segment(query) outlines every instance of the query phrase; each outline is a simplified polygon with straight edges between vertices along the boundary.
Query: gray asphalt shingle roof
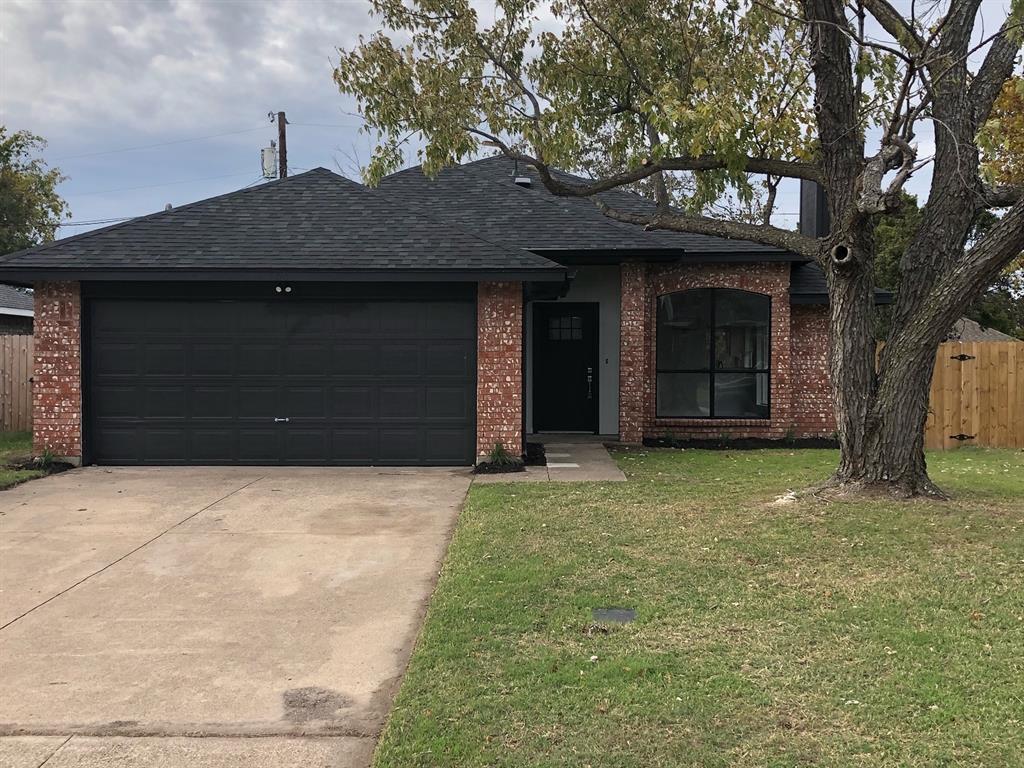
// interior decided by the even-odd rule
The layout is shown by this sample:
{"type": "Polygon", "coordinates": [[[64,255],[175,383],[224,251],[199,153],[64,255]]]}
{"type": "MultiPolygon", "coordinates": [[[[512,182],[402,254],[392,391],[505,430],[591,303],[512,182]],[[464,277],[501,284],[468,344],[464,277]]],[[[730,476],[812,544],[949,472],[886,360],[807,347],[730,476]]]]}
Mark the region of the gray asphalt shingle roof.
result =
{"type": "Polygon", "coordinates": [[[4,284],[0,284],[0,314],[2,314],[4,309],[15,310],[21,312],[34,310],[34,300],[32,295],[16,287],[4,284]]]}
{"type": "Polygon", "coordinates": [[[458,271],[546,273],[560,277],[564,269],[541,256],[465,231],[449,222],[402,208],[382,193],[320,168],[282,180],[241,190],[0,257],[0,277],[42,270],[149,270],[186,271],[222,269],[360,271],[386,272],[401,271],[458,271]]]}
{"type": "MultiPolygon", "coordinates": [[[[534,168],[501,155],[444,169],[435,179],[427,178],[418,166],[395,173],[382,180],[380,188],[413,210],[425,212],[491,239],[519,247],[532,249],[601,250],[636,250],[651,249],[680,251],[680,256],[751,255],[752,260],[775,259],[796,260],[800,258],[781,249],[748,241],[661,230],[646,230],[640,226],[616,221],[603,214],[591,199],[558,197],[547,191],[534,168]],[[512,180],[515,175],[531,177],[532,182],[529,188],[519,186],[512,180]]],[[[629,191],[613,190],[597,196],[610,205],[629,212],[650,213],[656,208],[652,201],[629,191]]],[[[569,174],[559,173],[564,179],[584,181],[569,174]]]]}

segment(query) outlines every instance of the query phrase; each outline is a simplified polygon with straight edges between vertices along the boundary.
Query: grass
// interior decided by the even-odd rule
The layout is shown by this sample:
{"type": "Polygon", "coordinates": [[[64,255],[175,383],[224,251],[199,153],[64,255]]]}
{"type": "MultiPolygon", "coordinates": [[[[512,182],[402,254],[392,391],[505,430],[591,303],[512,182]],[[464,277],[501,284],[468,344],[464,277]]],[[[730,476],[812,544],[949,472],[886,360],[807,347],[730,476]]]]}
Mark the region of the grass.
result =
{"type": "Polygon", "coordinates": [[[8,467],[9,464],[22,461],[31,455],[32,432],[0,432],[0,491],[31,479],[43,476],[45,472],[41,470],[27,470],[8,467]]]}
{"type": "Polygon", "coordinates": [[[1024,765],[1024,452],[966,449],[928,457],[933,478],[956,496],[952,502],[803,501],[781,507],[769,504],[778,494],[822,480],[837,459],[834,451],[631,451],[616,456],[631,481],[624,484],[510,484],[474,486],[461,517],[419,643],[375,757],[375,766],[855,766],[1024,765]],[[637,609],[636,623],[598,627],[590,620],[592,607],[623,606],[637,609]]]}

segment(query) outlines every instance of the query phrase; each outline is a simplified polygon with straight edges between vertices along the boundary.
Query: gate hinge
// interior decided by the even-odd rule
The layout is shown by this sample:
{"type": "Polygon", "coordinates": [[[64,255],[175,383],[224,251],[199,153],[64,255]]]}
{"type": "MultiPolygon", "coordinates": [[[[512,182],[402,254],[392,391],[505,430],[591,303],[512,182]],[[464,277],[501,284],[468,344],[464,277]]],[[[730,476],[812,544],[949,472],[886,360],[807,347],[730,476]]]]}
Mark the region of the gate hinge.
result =
{"type": "Polygon", "coordinates": [[[975,435],[969,435],[961,433],[954,435],[950,435],[950,438],[955,440],[962,441],[973,439],[975,439],[975,435]]]}
{"type": "Polygon", "coordinates": [[[957,355],[951,356],[951,360],[964,361],[975,359],[975,357],[967,354],[962,353],[957,355]]]}

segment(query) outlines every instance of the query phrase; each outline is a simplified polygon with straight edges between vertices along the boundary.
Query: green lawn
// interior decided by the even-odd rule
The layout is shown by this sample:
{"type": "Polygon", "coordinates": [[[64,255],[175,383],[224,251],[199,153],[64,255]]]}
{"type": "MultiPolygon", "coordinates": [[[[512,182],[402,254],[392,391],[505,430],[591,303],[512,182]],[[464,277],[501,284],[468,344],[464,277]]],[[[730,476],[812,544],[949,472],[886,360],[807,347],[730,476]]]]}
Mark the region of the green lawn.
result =
{"type": "Polygon", "coordinates": [[[10,469],[7,465],[15,461],[20,461],[28,457],[31,453],[31,432],[0,432],[0,490],[7,488],[22,482],[42,476],[45,472],[38,470],[10,469]]]}
{"type": "Polygon", "coordinates": [[[831,450],[723,452],[649,450],[617,455],[631,482],[616,484],[513,484],[475,486],[470,493],[397,704],[376,754],[376,766],[962,766],[1024,766],[1024,452],[969,449],[930,456],[931,476],[956,497],[952,502],[824,502],[811,500],[773,507],[773,497],[824,478],[837,457],[831,450]],[[636,608],[637,622],[609,627],[592,624],[590,610],[603,605],[636,608]]]}

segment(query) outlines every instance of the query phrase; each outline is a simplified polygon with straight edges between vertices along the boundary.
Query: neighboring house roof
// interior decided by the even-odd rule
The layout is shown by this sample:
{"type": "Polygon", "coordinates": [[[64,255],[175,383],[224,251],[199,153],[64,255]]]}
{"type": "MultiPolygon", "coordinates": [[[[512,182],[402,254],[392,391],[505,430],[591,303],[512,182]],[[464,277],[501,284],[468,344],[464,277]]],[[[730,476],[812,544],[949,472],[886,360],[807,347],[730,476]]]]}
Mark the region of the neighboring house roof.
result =
{"type": "Polygon", "coordinates": [[[948,341],[978,342],[989,342],[1022,341],[1014,337],[994,329],[985,327],[973,320],[964,317],[957,320],[947,338],[948,341]]]}
{"type": "Polygon", "coordinates": [[[16,287],[0,283],[0,315],[28,317],[34,317],[34,300],[32,295],[16,287]]]}
{"type": "MultiPolygon", "coordinates": [[[[639,257],[646,249],[677,257],[711,257],[750,261],[807,261],[803,257],[778,248],[748,241],[663,230],[647,230],[640,226],[617,221],[603,214],[590,198],[556,197],[544,187],[535,168],[501,155],[443,169],[434,180],[427,177],[418,166],[392,174],[381,181],[380,188],[415,211],[425,212],[468,229],[490,239],[539,252],[550,250],[635,251],[639,257]],[[513,182],[515,176],[531,178],[531,185],[525,188],[513,182]]],[[[633,213],[653,213],[655,204],[643,196],[623,190],[613,190],[596,196],[611,206],[633,213]]],[[[565,173],[555,172],[565,180],[583,182],[587,180],[565,173]]]]}
{"type": "Polygon", "coordinates": [[[212,273],[227,272],[235,279],[273,275],[278,278],[313,271],[355,279],[455,279],[454,274],[477,273],[483,279],[562,280],[565,268],[539,255],[488,239],[422,213],[405,209],[381,193],[320,167],[305,173],[179,207],[0,257],[0,276],[9,280],[40,279],[52,274],[70,278],[79,275],[93,279],[207,279],[212,273]]]}

